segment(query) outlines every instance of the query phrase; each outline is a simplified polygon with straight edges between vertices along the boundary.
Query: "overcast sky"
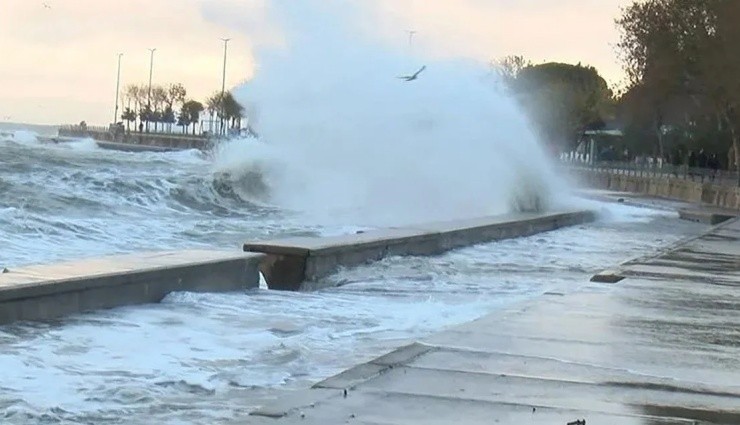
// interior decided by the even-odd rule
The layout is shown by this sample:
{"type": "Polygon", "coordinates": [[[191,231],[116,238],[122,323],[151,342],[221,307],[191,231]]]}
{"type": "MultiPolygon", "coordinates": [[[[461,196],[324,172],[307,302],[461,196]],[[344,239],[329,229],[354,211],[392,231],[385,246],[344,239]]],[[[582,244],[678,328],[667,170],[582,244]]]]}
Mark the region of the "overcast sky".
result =
{"type": "MultiPolygon", "coordinates": [[[[157,83],[182,82],[191,96],[199,100],[220,89],[223,53],[222,37],[230,37],[226,86],[233,86],[249,78],[255,71],[254,46],[280,40],[280,28],[270,21],[267,0],[0,0],[0,121],[58,124],[84,121],[102,125],[112,120],[115,95],[117,54],[122,51],[122,84],[148,82],[149,48],[155,48],[153,82],[157,83]]],[[[511,54],[521,54],[535,62],[554,61],[594,65],[611,84],[619,83],[624,78],[613,48],[619,37],[613,21],[629,0],[345,0],[369,2],[371,11],[367,16],[380,39],[406,37],[404,30],[411,28],[417,31],[416,41],[432,55],[444,57],[467,57],[485,61],[511,54]]]]}

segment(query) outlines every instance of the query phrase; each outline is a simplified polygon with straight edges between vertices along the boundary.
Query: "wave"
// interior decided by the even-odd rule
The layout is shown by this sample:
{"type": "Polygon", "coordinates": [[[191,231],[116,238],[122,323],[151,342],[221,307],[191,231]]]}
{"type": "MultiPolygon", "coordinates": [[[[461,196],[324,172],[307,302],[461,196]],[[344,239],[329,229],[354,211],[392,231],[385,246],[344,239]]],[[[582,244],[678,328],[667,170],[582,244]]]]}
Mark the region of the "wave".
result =
{"type": "Polygon", "coordinates": [[[21,145],[33,145],[38,144],[38,140],[39,135],[35,132],[26,130],[15,130],[11,131],[4,131],[0,132],[0,141],[13,143],[21,145]]]}

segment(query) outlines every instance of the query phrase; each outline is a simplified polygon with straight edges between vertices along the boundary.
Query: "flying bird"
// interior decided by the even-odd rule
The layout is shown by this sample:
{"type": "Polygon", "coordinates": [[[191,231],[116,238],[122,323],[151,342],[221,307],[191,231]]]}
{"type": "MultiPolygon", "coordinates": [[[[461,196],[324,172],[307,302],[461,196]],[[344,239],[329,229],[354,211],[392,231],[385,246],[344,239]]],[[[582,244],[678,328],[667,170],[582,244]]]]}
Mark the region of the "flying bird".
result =
{"type": "Polygon", "coordinates": [[[400,79],[402,79],[407,82],[412,81],[417,79],[419,74],[426,69],[426,66],[424,65],[415,73],[411,75],[397,77],[400,79]]]}
{"type": "Polygon", "coordinates": [[[44,7],[44,8],[51,9],[51,6],[47,3],[42,3],[44,7]]]}

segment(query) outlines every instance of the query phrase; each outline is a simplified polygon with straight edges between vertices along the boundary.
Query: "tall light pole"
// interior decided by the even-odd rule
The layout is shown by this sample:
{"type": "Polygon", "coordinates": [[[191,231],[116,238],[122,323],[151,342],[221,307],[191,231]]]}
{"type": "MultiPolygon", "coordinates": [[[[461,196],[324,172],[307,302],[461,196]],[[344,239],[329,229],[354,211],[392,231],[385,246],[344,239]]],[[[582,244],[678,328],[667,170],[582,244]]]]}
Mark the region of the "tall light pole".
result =
{"type": "Polygon", "coordinates": [[[113,124],[117,123],[118,112],[119,106],[118,100],[119,101],[120,80],[121,62],[121,58],[123,55],[123,53],[119,53],[118,56],[118,63],[117,78],[116,89],[115,104],[114,117],[113,124]]]}
{"type": "MultiPolygon", "coordinates": [[[[150,67],[149,84],[148,88],[147,107],[147,113],[151,113],[151,87],[152,83],[153,63],[153,59],[156,48],[147,49],[150,51],[150,67]]],[[[147,116],[147,120],[146,129],[148,133],[149,127],[149,120],[147,116]]]]}
{"type": "Polygon", "coordinates": [[[415,35],[417,31],[413,30],[407,30],[407,31],[409,35],[409,40],[408,38],[409,43],[409,47],[413,46],[412,45],[413,40],[413,36],[415,35]]]}
{"type": "Polygon", "coordinates": [[[221,135],[225,134],[224,127],[225,104],[224,100],[225,92],[225,81],[226,71],[227,49],[227,45],[231,38],[224,38],[220,39],[224,42],[223,72],[222,75],[222,88],[220,100],[221,111],[220,124],[220,133],[221,135]]]}

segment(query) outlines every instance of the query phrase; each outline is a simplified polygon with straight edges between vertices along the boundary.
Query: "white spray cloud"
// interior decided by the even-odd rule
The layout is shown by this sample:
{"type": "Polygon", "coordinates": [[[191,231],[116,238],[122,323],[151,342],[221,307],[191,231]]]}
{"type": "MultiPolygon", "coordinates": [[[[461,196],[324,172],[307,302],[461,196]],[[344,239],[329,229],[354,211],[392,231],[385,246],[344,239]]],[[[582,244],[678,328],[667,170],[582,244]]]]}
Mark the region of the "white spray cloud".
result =
{"type": "Polygon", "coordinates": [[[432,60],[419,50],[412,54],[400,28],[400,41],[396,47],[383,42],[371,32],[372,22],[363,21],[366,1],[308,0],[297,2],[276,0],[269,3],[270,18],[283,30],[284,44],[257,49],[255,79],[236,89],[237,98],[254,110],[252,122],[269,149],[253,149],[248,142],[234,143],[220,152],[221,162],[228,158],[230,172],[239,172],[233,157],[244,156],[244,172],[252,172],[257,154],[261,159],[260,170],[270,186],[271,201],[283,207],[307,213],[317,220],[370,225],[388,225],[494,214],[549,204],[559,182],[515,102],[499,94],[485,65],[467,60],[432,60]],[[406,82],[396,77],[413,73],[423,65],[427,66],[416,81],[406,82]]]}

